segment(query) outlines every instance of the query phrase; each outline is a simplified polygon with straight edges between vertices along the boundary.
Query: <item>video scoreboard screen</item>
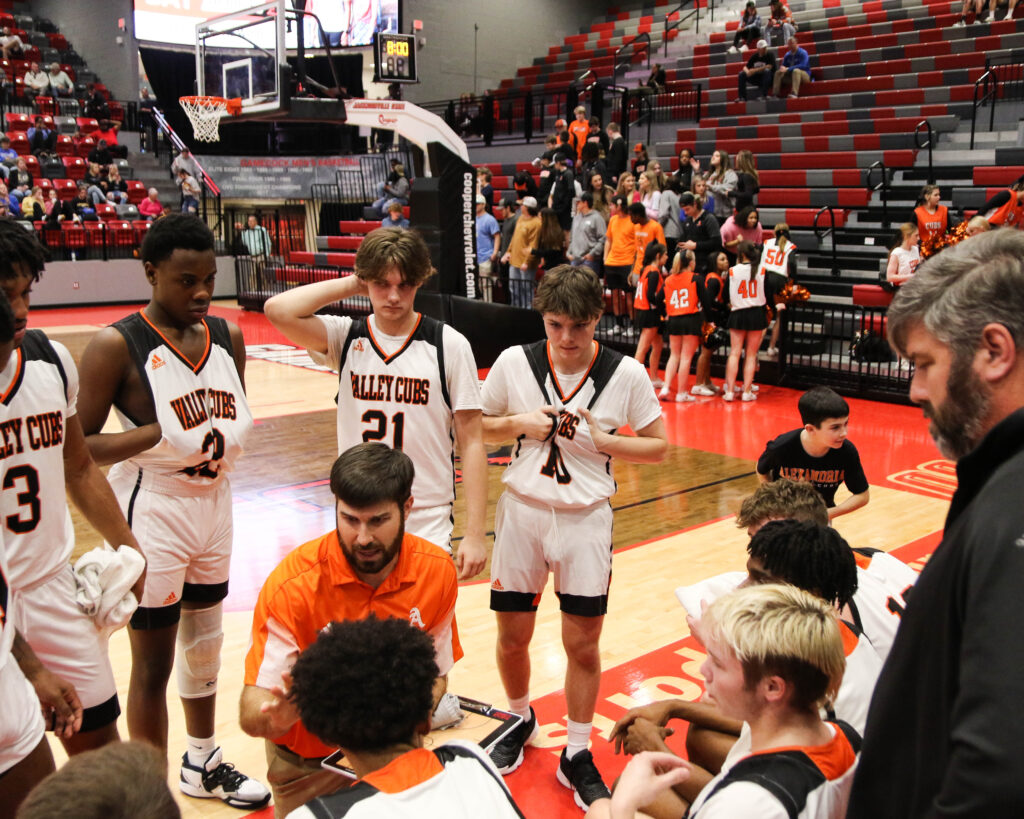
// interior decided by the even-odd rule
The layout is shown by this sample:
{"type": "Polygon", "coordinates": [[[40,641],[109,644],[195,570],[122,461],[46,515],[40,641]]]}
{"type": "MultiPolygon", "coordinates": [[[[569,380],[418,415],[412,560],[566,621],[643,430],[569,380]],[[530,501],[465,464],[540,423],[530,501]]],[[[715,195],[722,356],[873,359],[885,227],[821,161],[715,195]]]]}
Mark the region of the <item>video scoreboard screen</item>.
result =
{"type": "Polygon", "coordinates": [[[384,83],[414,83],[418,81],[416,62],[416,49],[415,36],[410,34],[379,33],[375,37],[375,74],[374,81],[384,83]]]}

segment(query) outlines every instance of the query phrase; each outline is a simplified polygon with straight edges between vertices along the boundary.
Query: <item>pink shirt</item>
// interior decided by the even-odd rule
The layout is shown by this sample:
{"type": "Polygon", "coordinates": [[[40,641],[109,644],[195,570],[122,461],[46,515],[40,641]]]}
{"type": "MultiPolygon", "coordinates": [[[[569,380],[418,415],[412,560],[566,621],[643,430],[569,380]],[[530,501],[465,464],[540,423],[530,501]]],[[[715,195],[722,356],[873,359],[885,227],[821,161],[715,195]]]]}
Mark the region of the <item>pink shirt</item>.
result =
{"type": "Polygon", "coordinates": [[[154,201],[147,196],[137,206],[140,214],[144,216],[157,216],[163,212],[163,207],[158,201],[154,201]]]}
{"type": "Polygon", "coordinates": [[[721,227],[721,235],[723,243],[730,242],[738,238],[752,243],[756,245],[762,244],[762,227],[759,221],[754,228],[741,228],[736,224],[734,216],[730,216],[721,227]]]}

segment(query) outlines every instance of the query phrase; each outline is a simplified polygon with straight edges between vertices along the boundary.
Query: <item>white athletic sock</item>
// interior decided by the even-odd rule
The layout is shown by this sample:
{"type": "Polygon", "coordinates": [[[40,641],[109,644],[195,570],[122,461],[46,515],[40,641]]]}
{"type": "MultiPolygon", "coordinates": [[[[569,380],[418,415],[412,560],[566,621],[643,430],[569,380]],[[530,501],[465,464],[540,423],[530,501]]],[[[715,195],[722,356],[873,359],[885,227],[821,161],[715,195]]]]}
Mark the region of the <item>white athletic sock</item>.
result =
{"type": "Polygon", "coordinates": [[[514,714],[521,716],[524,721],[528,721],[530,717],[530,699],[529,694],[527,694],[521,698],[509,699],[509,711],[514,714]]]}
{"type": "Polygon", "coordinates": [[[567,721],[567,738],[566,757],[569,759],[573,758],[579,752],[587,750],[592,727],[592,722],[582,723],[576,722],[571,719],[567,721]]]}
{"type": "Polygon", "coordinates": [[[196,738],[186,735],[188,750],[187,754],[189,763],[195,766],[202,767],[216,748],[215,736],[205,738],[196,738]]]}

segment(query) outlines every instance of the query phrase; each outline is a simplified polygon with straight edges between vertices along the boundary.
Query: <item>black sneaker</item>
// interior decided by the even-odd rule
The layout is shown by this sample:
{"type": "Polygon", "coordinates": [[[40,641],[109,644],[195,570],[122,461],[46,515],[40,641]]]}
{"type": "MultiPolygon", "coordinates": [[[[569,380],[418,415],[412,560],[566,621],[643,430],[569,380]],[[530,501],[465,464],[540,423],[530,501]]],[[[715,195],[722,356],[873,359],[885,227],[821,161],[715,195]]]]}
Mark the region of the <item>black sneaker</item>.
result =
{"type": "Polygon", "coordinates": [[[522,722],[514,729],[490,751],[490,758],[501,775],[506,775],[514,771],[522,764],[524,757],[524,746],[538,734],[538,727],[535,713],[531,706],[529,720],[522,722]]]}
{"type": "Polygon", "coordinates": [[[591,803],[602,798],[609,798],[610,794],[593,760],[590,750],[578,752],[572,759],[567,758],[565,749],[563,749],[556,776],[559,782],[573,791],[574,799],[577,805],[584,810],[588,809],[591,803]]]}

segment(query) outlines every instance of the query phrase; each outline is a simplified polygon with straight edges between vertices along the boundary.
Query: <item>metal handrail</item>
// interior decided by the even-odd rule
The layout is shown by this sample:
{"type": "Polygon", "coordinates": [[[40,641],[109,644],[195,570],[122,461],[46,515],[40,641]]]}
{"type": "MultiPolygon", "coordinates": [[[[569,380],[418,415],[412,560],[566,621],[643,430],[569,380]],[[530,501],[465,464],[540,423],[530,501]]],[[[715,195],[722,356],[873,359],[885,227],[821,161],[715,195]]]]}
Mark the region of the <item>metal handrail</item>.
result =
{"type": "Polygon", "coordinates": [[[935,176],[933,168],[933,158],[934,130],[929,120],[925,119],[918,123],[915,129],[915,143],[918,149],[928,148],[928,175],[927,180],[929,184],[935,184],[935,176]],[[922,128],[927,131],[927,141],[922,144],[921,139],[922,128]]]}
{"type": "Polygon", "coordinates": [[[832,243],[832,267],[830,272],[833,277],[838,277],[842,274],[838,264],[836,226],[834,210],[831,206],[823,206],[816,213],[812,225],[815,235],[819,242],[827,236],[831,235],[832,243]],[[819,220],[825,212],[828,214],[830,223],[829,227],[823,230],[818,227],[819,220]]]}
{"type": "Polygon", "coordinates": [[[668,57],[669,32],[678,29],[684,22],[692,17],[696,17],[694,32],[699,35],[700,5],[700,0],[682,0],[677,7],[666,13],[664,24],[663,42],[664,48],[664,56],[668,57]],[[694,8],[691,12],[685,15],[680,15],[677,20],[670,22],[669,18],[674,14],[681,11],[689,2],[693,2],[694,8]]]}
{"type": "Polygon", "coordinates": [[[991,104],[989,131],[993,128],[994,120],[995,98],[998,86],[995,76],[990,70],[986,70],[984,74],[975,82],[972,106],[972,121],[971,126],[970,149],[974,150],[977,116],[978,108],[991,100],[991,104]],[[984,92],[979,100],[979,89],[984,86],[984,92]]]}
{"type": "Polygon", "coordinates": [[[878,160],[868,168],[866,183],[868,188],[873,191],[880,191],[883,210],[883,225],[888,229],[891,225],[888,214],[889,174],[888,170],[885,164],[882,160],[878,160]],[[872,186],[871,181],[873,173],[876,168],[881,170],[881,181],[876,185],[872,186]]]}
{"type": "Polygon", "coordinates": [[[613,57],[614,62],[612,78],[613,84],[617,84],[617,78],[620,70],[631,63],[634,56],[638,53],[635,47],[628,60],[622,63],[617,62],[622,51],[628,47],[633,46],[638,42],[646,42],[646,52],[647,68],[650,68],[650,57],[652,42],[649,33],[643,32],[622,45],[614,52],[613,57]]]}

